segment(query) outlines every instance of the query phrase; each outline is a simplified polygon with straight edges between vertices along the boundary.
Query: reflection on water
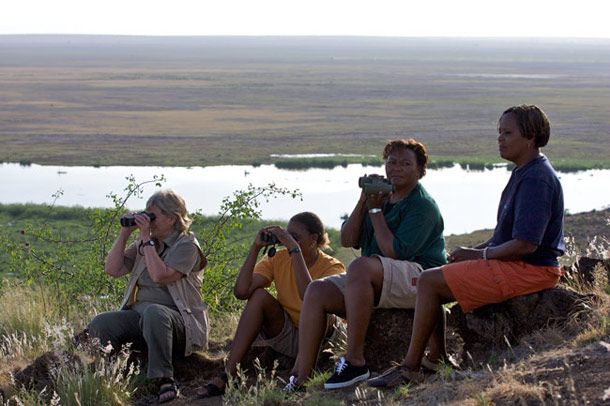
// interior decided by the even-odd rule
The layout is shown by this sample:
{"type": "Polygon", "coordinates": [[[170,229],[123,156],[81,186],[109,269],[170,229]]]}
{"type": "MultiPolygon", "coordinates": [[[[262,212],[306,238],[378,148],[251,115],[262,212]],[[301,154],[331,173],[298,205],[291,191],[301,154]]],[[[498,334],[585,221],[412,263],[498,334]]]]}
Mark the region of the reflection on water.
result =
{"type": "MultiPolygon", "coordinates": [[[[111,207],[113,202],[105,195],[111,192],[123,195],[122,191],[127,184],[126,177],[133,174],[138,181],[151,180],[153,175],[165,175],[167,181],[163,187],[173,188],[186,199],[190,211],[201,209],[204,214],[216,214],[224,197],[232,194],[234,190],[246,188],[248,184],[263,187],[273,181],[278,187],[297,188],[303,193],[303,201],[283,197],[261,204],[263,217],[270,219],[287,219],[297,212],[308,210],[317,213],[328,227],[340,228],[341,217],[352,211],[360,193],[357,181],[364,173],[381,172],[384,168],[373,168],[355,164],[327,169],[311,169],[304,171],[280,170],[271,165],[251,166],[228,166],[181,168],[171,167],[73,167],[8,164],[0,164],[0,203],[51,203],[53,194],[60,189],[64,191],[57,204],[68,206],[77,205],[88,207],[111,207]]],[[[511,173],[504,168],[496,167],[479,171],[469,171],[457,165],[450,168],[430,169],[421,182],[436,200],[444,217],[446,234],[456,234],[494,227],[498,201],[511,173]]],[[[572,214],[607,207],[610,203],[610,170],[590,170],[576,173],[561,173],[560,177],[564,188],[566,207],[572,214]]],[[[133,199],[128,205],[133,210],[142,209],[146,201],[133,199]]],[[[149,196],[155,189],[154,185],[147,185],[144,195],[149,196]]]]}

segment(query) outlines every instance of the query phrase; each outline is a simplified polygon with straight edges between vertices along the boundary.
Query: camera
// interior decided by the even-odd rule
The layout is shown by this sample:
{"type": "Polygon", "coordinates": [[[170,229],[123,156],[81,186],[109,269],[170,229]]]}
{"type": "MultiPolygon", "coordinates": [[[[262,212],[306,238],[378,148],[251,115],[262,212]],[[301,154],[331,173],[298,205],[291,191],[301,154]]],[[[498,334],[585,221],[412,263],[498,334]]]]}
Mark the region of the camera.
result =
{"type": "Polygon", "coordinates": [[[262,233],[261,237],[262,241],[268,244],[268,245],[272,245],[277,244],[277,238],[274,234],[270,233],[262,233]]]}
{"type": "Polygon", "coordinates": [[[395,191],[395,187],[391,183],[389,179],[384,178],[372,177],[368,176],[364,176],[359,178],[358,184],[361,189],[362,187],[363,193],[368,195],[382,193],[383,195],[387,195],[395,191]]]}
{"type": "MultiPolygon", "coordinates": [[[[134,217],[129,217],[125,216],[120,219],[120,223],[122,227],[127,227],[134,226],[136,225],[134,217]]],[[[153,213],[141,212],[137,214],[143,215],[147,215],[149,217],[150,221],[154,221],[156,217],[157,216],[153,213]]]]}

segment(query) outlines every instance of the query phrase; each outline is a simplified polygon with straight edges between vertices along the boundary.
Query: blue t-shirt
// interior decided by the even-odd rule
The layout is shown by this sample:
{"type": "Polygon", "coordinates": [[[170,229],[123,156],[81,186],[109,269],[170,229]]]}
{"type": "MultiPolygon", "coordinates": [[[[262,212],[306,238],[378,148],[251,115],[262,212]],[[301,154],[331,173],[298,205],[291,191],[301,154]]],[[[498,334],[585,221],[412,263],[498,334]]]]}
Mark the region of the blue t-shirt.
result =
{"type": "Polygon", "coordinates": [[[498,210],[497,223],[490,246],[497,246],[514,239],[525,241],[538,245],[537,251],[521,259],[528,264],[539,266],[558,266],[557,257],[563,255],[565,248],[563,230],[564,208],[563,192],[559,179],[547,158],[542,154],[521,168],[514,169],[508,183],[503,192],[498,210]]]}
{"type": "MultiPolygon", "coordinates": [[[[408,196],[395,204],[384,202],[382,208],[386,223],[394,236],[393,247],[398,259],[418,263],[425,269],[439,266],[446,263],[445,241],[443,236],[444,224],[439,208],[434,200],[420,183],[419,183],[408,196]]],[[[370,217],[367,211],[362,225],[360,238],[361,256],[367,256],[378,255],[383,256],[374,234],[374,229],[370,217]]]]}

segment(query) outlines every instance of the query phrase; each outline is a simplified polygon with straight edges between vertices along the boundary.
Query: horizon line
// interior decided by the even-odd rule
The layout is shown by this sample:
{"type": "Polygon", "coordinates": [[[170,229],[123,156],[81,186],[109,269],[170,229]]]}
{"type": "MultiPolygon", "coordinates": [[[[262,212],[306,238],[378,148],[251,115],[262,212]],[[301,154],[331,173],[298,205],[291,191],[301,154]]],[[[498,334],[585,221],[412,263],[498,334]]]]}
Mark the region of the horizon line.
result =
{"type": "Polygon", "coordinates": [[[384,35],[362,34],[140,34],[92,33],[0,33],[0,36],[64,36],[87,37],[130,37],[153,38],[195,38],[210,37],[239,38],[243,37],[254,38],[359,38],[397,38],[438,39],[554,39],[599,40],[610,40],[610,36],[606,37],[584,36],[551,36],[529,35],[512,35],[508,36],[500,35],[384,35]]]}

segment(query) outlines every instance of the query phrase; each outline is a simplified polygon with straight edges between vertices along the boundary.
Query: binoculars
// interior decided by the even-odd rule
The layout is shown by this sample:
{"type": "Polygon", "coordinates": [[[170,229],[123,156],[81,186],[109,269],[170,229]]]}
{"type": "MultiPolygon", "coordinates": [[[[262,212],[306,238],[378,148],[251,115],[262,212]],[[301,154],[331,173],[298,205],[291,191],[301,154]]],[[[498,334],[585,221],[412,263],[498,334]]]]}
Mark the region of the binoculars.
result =
{"type": "MultiPolygon", "coordinates": [[[[136,225],[134,217],[129,217],[125,216],[120,219],[120,223],[122,227],[127,227],[134,226],[136,225]]],[[[150,221],[154,221],[156,217],[157,216],[153,213],[141,212],[137,214],[146,215],[149,217],[150,221]]]]}
{"type": "Polygon", "coordinates": [[[364,194],[370,195],[371,194],[377,194],[382,193],[383,195],[387,195],[395,191],[395,187],[391,183],[390,179],[374,177],[364,176],[359,178],[358,184],[360,188],[362,188],[364,194]]]}
{"type": "Polygon", "coordinates": [[[275,255],[276,251],[275,245],[278,243],[277,237],[274,234],[270,233],[261,233],[261,238],[263,242],[267,243],[264,248],[263,253],[264,256],[266,252],[267,253],[267,248],[268,250],[268,257],[272,257],[275,255]]]}
{"type": "Polygon", "coordinates": [[[268,243],[268,245],[272,245],[277,244],[277,238],[274,234],[270,233],[262,233],[261,236],[262,241],[268,243]]]}

